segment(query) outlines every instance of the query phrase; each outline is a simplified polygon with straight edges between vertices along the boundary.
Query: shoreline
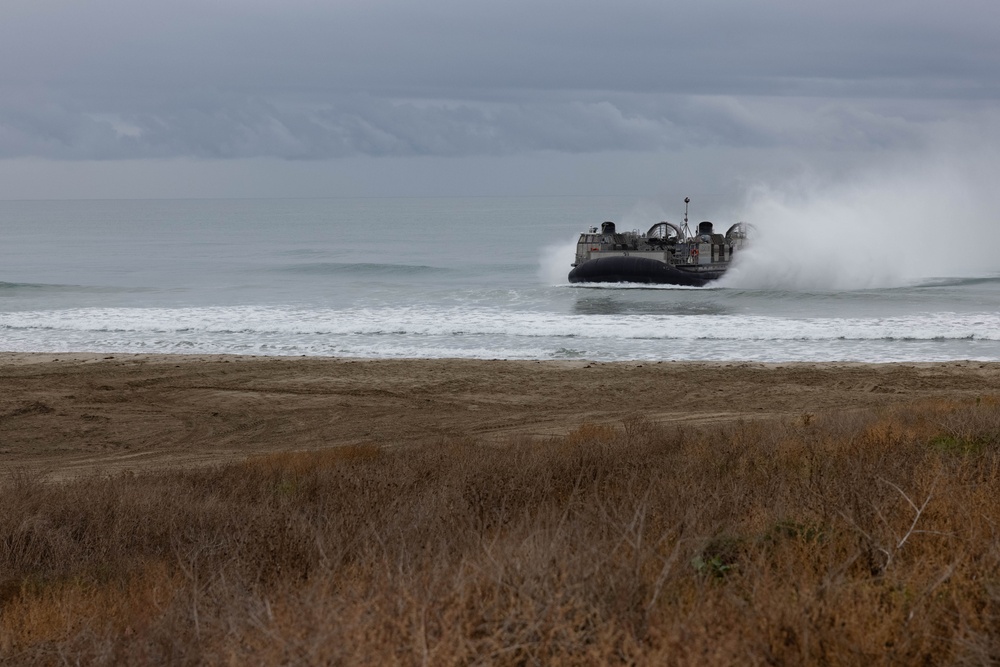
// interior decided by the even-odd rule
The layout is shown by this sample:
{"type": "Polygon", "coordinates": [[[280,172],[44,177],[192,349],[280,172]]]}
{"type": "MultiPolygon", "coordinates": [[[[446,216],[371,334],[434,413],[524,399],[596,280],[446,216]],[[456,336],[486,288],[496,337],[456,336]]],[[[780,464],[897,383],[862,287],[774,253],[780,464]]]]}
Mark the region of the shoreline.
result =
{"type": "Polygon", "coordinates": [[[59,479],[89,474],[152,470],[219,464],[277,451],[318,449],[348,445],[431,447],[454,441],[497,443],[562,436],[588,422],[621,427],[625,421],[639,419],[696,428],[713,428],[748,420],[799,419],[806,415],[873,409],[923,400],[967,400],[1000,394],[1000,362],[742,362],[425,359],[395,359],[205,355],[0,352],[0,469],[27,471],[59,479]]]}
{"type": "Polygon", "coordinates": [[[278,355],[219,353],[207,353],[201,354],[158,352],[139,353],[133,352],[88,352],[84,351],[52,352],[39,351],[25,352],[0,350],[0,366],[39,363],[55,361],[68,362],[94,362],[107,360],[160,361],[166,362],[177,360],[188,362],[230,360],[259,360],[350,362],[460,362],[547,364],[581,366],[589,364],[600,365],[660,365],[665,364],[703,366],[730,366],[771,368],[791,366],[813,367],[838,366],[850,367],[887,366],[903,366],[924,367],[962,365],[1000,365],[1000,360],[962,359],[915,361],[864,361],[848,360],[814,361],[810,360],[772,361],[701,359],[697,360],[680,360],[664,359],[660,360],[540,359],[458,357],[363,357],[308,355],[278,355]]]}

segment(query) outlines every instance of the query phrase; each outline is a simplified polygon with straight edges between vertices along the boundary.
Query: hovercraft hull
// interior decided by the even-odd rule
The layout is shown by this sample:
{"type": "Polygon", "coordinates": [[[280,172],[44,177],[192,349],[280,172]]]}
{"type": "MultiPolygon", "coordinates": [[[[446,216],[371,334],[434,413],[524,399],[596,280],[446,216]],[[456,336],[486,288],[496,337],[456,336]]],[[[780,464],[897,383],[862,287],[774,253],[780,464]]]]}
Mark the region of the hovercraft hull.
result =
{"type": "Polygon", "coordinates": [[[569,283],[628,283],[661,284],[700,287],[720,278],[725,272],[725,268],[715,269],[708,268],[690,269],[679,268],[654,259],[628,256],[614,256],[590,259],[572,269],[568,277],[569,283]]]}

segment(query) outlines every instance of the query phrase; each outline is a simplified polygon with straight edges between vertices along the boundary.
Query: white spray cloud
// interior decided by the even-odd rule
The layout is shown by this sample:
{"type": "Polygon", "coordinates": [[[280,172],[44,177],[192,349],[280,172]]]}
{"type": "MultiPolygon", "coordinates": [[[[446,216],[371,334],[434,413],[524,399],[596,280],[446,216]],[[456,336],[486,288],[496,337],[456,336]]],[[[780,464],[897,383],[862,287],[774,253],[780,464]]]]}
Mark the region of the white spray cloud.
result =
{"type": "Polygon", "coordinates": [[[557,285],[567,283],[567,277],[575,257],[576,245],[578,236],[574,236],[572,239],[547,246],[542,249],[538,273],[539,280],[546,285],[557,285]]]}
{"type": "Polygon", "coordinates": [[[953,151],[938,151],[873,165],[835,183],[808,175],[780,186],[758,185],[749,191],[744,217],[760,231],[752,247],[747,249],[720,284],[727,287],[831,291],[905,286],[936,278],[1000,275],[1000,193],[991,176],[1000,166],[1000,155],[991,150],[955,155],[953,151]]]}

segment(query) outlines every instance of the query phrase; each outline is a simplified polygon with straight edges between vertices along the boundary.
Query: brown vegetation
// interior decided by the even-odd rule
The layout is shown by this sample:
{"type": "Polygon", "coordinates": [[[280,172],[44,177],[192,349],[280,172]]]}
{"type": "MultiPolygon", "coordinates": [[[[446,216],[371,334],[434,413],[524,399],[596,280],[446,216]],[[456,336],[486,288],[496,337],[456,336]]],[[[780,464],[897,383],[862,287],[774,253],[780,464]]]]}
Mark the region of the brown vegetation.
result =
{"type": "Polygon", "coordinates": [[[563,438],[519,438],[505,444],[450,437],[433,446],[387,448],[369,445],[273,454],[216,468],[85,479],[56,484],[23,473],[0,488],[0,662],[17,663],[507,664],[653,663],[658,664],[986,664],[1000,661],[1000,402],[987,398],[971,401],[926,400],[868,412],[804,414],[794,419],[699,426],[664,426],[634,415],[616,424],[586,424],[563,438]]]}

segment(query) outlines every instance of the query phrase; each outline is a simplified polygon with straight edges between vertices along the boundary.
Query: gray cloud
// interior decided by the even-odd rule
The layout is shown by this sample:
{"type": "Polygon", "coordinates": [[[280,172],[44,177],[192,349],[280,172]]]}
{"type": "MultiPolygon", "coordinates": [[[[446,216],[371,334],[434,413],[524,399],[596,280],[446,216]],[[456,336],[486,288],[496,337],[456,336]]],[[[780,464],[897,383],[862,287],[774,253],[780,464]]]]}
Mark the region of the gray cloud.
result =
{"type": "Polygon", "coordinates": [[[460,0],[341,2],[326,5],[298,0],[268,2],[109,0],[90,2],[8,0],[22,11],[8,9],[0,31],[1,76],[6,80],[145,86],[223,85],[236,88],[311,89],[333,92],[471,91],[496,88],[720,93],[797,92],[876,81],[893,84],[900,93],[981,95],[983,83],[995,93],[997,72],[996,13],[989,2],[966,0],[946,4],[930,0],[871,2],[851,0],[817,6],[793,1],[688,3],[641,1],[581,4],[562,1],[490,3],[460,0]]]}
{"type": "Polygon", "coordinates": [[[533,152],[667,151],[707,146],[836,150],[910,148],[924,140],[929,130],[948,119],[974,117],[1000,93],[1000,51],[994,7],[986,1],[864,3],[854,0],[821,6],[787,0],[762,2],[666,3],[643,0],[583,5],[566,1],[492,3],[464,0],[339,2],[328,5],[300,0],[150,2],[145,0],[9,0],[0,11],[0,158],[36,156],[54,159],[124,159],[168,157],[322,159],[352,156],[505,155],[533,152]]]}
{"type": "Polygon", "coordinates": [[[389,156],[438,155],[446,156],[501,155],[537,151],[580,153],[620,150],[641,151],[674,150],[690,146],[793,147],[813,149],[906,148],[919,144],[927,121],[831,101],[818,106],[813,100],[706,96],[619,97],[611,95],[589,99],[539,98],[526,102],[494,102],[399,100],[355,94],[319,105],[270,101],[259,97],[200,90],[150,107],[109,106],[93,112],[72,103],[47,102],[34,107],[0,107],[0,157],[40,156],[57,159],[106,159],[189,156],[208,158],[240,158],[272,156],[288,159],[325,159],[356,155],[389,156]]]}

